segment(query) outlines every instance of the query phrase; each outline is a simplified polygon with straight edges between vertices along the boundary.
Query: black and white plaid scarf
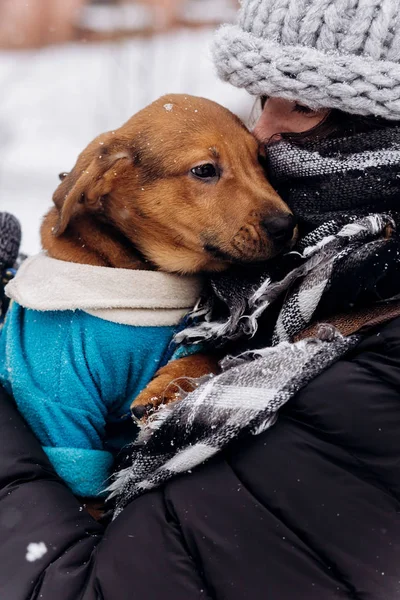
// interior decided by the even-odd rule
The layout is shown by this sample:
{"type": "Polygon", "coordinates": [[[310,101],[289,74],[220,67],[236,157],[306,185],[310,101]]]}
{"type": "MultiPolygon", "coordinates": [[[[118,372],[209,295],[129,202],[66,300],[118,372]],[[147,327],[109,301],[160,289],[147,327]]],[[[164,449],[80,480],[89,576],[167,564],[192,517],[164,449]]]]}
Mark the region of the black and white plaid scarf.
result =
{"type": "Polygon", "coordinates": [[[245,435],[262,433],[275,422],[278,409],[318,375],[356,346],[360,339],[357,334],[345,338],[330,326],[322,326],[315,338],[293,342],[294,337],[316,319],[356,307],[368,306],[400,297],[400,244],[397,232],[400,222],[398,210],[400,178],[400,129],[394,128],[368,134],[360,134],[347,139],[327,141],[303,147],[295,147],[287,142],[281,142],[270,149],[269,157],[277,189],[300,218],[302,236],[294,251],[260,271],[219,275],[211,281],[207,296],[194,314],[195,323],[179,335],[182,341],[223,343],[233,339],[255,336],[261,318],[277,305],[269,347],[244,352],[237,357],[226,357],[221,375],[204,379],[195,391],[173,404],[162,408],[127,452],[124,467],[117,475],[109,490],[116,516],[131,499],[163,483],[175,475],[189,471],[245,435]]]}

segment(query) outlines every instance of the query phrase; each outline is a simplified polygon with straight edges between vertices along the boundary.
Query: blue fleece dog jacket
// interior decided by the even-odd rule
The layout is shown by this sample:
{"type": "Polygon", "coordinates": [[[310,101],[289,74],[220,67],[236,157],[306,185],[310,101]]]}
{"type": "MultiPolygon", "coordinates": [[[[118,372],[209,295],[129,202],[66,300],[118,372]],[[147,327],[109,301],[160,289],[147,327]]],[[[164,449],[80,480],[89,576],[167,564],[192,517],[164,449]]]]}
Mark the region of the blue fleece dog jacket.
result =
{"type": "Polygon", "coordinates": [[[32,428],[58,473],[78,496],[92,497],[100,495],[107,484],[115,454],[129,439],[114,439],[108,436],[109,425],[118,422],[128,413],[133,400],[152,378],[166,352],[180,318],[193,304],[199,290],[197,282],[192,278],[185,279],[160,273],[75,265],[40,255],[25,262],[16,277],[7,287],[7,294],[14,299],[0,335],[0,382],[15,399],[20,411],[32,428]],[[107,290],[113,290],[106,299],[107,290]]]}

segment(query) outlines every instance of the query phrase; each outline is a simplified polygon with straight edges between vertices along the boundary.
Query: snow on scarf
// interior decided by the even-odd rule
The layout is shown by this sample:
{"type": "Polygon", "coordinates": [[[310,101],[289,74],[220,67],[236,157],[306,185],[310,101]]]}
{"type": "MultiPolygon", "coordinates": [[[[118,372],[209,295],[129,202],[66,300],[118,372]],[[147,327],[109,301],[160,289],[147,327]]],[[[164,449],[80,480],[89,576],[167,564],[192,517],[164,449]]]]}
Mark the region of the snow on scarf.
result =
{"type": "Polygon", "coordinates": [[[321,327],[316,337],[296,342],[291,340],[319,315],[328,315],[345,308],[392,299],[400,296],[400,246],[397,230],[400,218],[396,211],[399,194],[400,158],[399,129],[391,129],[346,139],[321,142],[318,148],[294,148],[285,141],[271,148],[270,155],[276,177],[276,186],[290,206],[296,204],[299,180],[309,190],[303,211],[297,206],[304,235],[291,253],[251,279],[225,274],[213,279],[207,299],[195,313],[196,323],[180,334],[180,340],[221,343],[242,336],[252,336],[256,332],[259,320],[278,300],[282,304],[274,328],[270,347],[244,352],[240,356],[224,358],[221,375],[204,379],[196,390],[179,401],[161,409],[128,450],[124,468],[118,473],[109,489],[116,516],[131,499],[158,486],[177,474],[187,472],[219,452],[231,442],[245,435],[262,433],[275,422],[279,408],[308,383],[358,344],[359,335],[344,337],[330,326],[321,327]],[[349,196],[329,184],[338,171],[346,183],[341,189],[349,190],[349,196]],[[379,199],[371,198],[371,185],[378,180],[379,199]],[[380,203],[389,212],[369,214],[380,203]],[[333,210],[332,196],[336,197],[340,210],[333,210]],[[371,137],[376,142],[373,150],[371,137]],[[286,186],[285,194],[280,190],[286,186]]]}

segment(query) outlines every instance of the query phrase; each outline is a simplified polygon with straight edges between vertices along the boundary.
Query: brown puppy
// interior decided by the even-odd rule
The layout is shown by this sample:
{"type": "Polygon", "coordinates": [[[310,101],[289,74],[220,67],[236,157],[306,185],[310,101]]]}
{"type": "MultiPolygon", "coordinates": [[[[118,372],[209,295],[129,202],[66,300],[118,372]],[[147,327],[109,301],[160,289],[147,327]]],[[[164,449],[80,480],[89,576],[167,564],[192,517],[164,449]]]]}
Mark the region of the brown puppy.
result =
{"type": "MultiPolygon", "coordinates": [[[[267,181],[259,160],[259,144],[238,118],[220,105],[202,98],[168,94],[134,116],[120,128],[97,137],[80,155],[71,173],[65,174],[53,197],[55,206],[45,217],[41,231],[43,247],[52,258],[92,265],[133,269],[151,269],[183,274],[225,270],[231,263],[245,263],[268,259],[290,246],[295,235],[295,223],[291,212],[267,181]]],[[[215,359],[199,355],[169,363],[136,399],[135,406],[142,407],[174,398],[163,394],[168,384],[180,376],[197,377],[215,370],[215,359]]],[[[144,412],[139,408],[137,412],[138,418],[144,412]]]]}

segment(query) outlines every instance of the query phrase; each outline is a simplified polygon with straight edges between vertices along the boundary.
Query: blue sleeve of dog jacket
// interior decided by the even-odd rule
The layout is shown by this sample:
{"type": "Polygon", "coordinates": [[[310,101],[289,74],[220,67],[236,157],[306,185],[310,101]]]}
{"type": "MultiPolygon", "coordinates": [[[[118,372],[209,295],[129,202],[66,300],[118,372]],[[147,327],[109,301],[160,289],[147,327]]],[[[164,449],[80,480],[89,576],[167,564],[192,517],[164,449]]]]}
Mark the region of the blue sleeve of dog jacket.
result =
{"type": "Polygon", "coordinates": [[[114,460],[113,455],[108,451],[77,448],[70,448],[48,447],[43,448],[51,462],[55,467],[58,474],[72,490],[77,496],[84,497],[106,496],[104,490],[107,484],[107,479],[111,472],[114,460]],[[76,464],[78,468],[71,468],[72,464],[76,464]]]}
{"type": "Polygon", "coordinates": [[[90,315],[82,311],[37,311],[23,308],[14,302],[10,308],[0,336],[0,381],[14,397],[19,409],[41,442],[57,471],[67,482],[76,495],[97,496],[104,487],[113,459],[112,454],[108,451],[106,425],[108,421],[114,422],[127,412],[134,397],[145,387],[156,371],[173,333],[173,327],[136,327],[114,323],[90,315]]]}

